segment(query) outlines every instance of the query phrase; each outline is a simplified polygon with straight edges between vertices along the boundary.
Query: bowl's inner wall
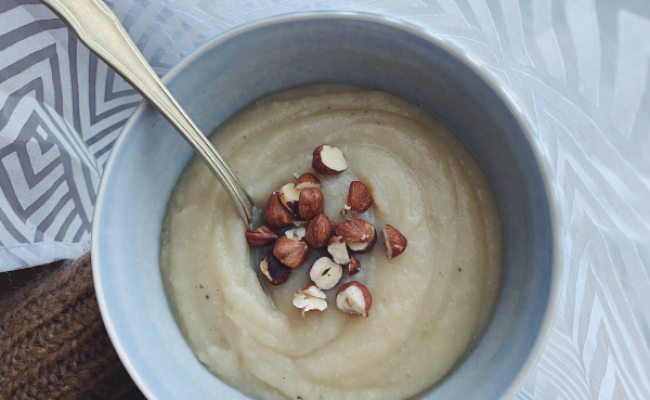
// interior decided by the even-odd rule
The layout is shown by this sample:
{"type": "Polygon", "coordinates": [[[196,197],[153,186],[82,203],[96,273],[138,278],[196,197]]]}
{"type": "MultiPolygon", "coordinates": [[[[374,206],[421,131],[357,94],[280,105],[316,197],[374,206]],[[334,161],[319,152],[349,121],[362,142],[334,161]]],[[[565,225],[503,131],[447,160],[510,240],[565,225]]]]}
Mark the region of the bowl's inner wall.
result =
{"type": "MultiPolygon", "coordinates": [[[[238,35],[226,35],[214,41],[181,71],[173,71],[167,85],[204,132],[210,132],[241,108],[259,98],[276,91],[316,81],[342,81],[389,91],[420,104],[446,122],[468,146],[485,170],[495,190],[504,219],[506,236],[506,261],[501,295],[493,321],[479,345],[454,373],[433,391],[423,394],[426,399],[480,399],[500,397],[512,382],[529,355],[546,311],[552,276],[552,235],[547,196],[541,175],[525,133],[499,97],[477,74],[445,50],[418,36],[390,26],[360,20],[321,17],[265,25],[238,35]]],[[[195,358],[182,338],[166,303],[158,265],[160,228],[171,190],[193,151],[151,107],[145,107],[126,130],[104,177],[103,197],[95,216],[93,259],[100,264],[98,282],[100,296],[104,296],[109,324],[113,325],[113,340],[128,354],[128,361],[138,373],[146,391],[160,399],[217,397],[238,398],[239,394],[210,375],[195,358]]]]}

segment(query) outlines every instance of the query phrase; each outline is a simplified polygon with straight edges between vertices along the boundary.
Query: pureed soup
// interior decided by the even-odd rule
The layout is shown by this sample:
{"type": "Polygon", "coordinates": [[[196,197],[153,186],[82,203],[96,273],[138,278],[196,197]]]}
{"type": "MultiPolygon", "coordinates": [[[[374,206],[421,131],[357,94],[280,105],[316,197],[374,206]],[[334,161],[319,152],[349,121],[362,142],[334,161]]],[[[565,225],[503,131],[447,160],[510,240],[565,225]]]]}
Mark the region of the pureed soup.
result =
{"type": "MultiPolygon", "coordinates": [[[[341,227],[344,217],[355,217],[376,227],[377,245],[365,254],[353,254],[360,269],[350,277],[349,265],[343,262],[339,279],[331,289],[311,288],[326,297],[327,309],[313,302],[318,310],[306,312],[296,293],[314,283],[310,268],[318,258],[330,256],[326,249],[309,248],[309,256],[299,267],[289,269],[287,282],[273,286],[266,275],[258,273],[261,258],[274,251],[274,243],[264,247],[248,247],[245,226],[228,196],[205,165],[195,157],[182,174],[170,198],[162,234],[161,266],[169,299],[181,329],[198,359],[223,381],[251,397],[262,399],[402,399],[418,393],[441,380],[476,342],[490,320],[499,290],[504,249],[502,221],[492,188],[476,160],[450,129],[417,105],[389,93],[349,85],[329,83],[311,85],[271,95],[246,108],[216,131],[211,140],[249,191],[258,207],[263,210],[270,195],[308,171],[318,179],[324,200],[322,212],[341,227]],[[325,143],[341,150],[348,167],[337,175],[317,174],[312,168],[313,150],[325,143]],[[373,301],[366,314],[353,312],[360,297],[337,299],[337,289],[351,280],[366,288],[373,301]],[[353,181],[363,182],[373,198],[370,209],[358,215],[347,209],[350,186],[353,181]],[[388,259],[381,232],[386,223],[394,226],[409,242],[401,255],[388,259]]],[[[291,224],[289,233],[275,228],[276,235],[302,243],[307,223],[291,224]]],[[[320,286],[331,287],[334,277],[318,278],[320,286]]],[[[318,276],[336,270],[316,267],[318,276]]]]}

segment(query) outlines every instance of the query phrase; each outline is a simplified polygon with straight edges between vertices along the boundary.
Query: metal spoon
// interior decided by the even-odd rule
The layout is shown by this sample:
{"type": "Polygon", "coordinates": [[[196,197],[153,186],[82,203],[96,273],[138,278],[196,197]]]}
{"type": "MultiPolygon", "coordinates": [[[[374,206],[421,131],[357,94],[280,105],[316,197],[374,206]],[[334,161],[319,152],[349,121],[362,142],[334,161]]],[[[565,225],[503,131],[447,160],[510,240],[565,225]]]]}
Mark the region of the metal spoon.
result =
{"type": "Polygon", "coordinates": [[[244,187],[211,144],[170,93],[135,45],[122,25],[113,12],[100,0],[40,0],[57,14],[90,50],[94,52],[135,88],[151,104],[156,108],[185,139],[205,162],[235,203],[239,214],[248,226],[252,222],[254,203],[244,187]]]}

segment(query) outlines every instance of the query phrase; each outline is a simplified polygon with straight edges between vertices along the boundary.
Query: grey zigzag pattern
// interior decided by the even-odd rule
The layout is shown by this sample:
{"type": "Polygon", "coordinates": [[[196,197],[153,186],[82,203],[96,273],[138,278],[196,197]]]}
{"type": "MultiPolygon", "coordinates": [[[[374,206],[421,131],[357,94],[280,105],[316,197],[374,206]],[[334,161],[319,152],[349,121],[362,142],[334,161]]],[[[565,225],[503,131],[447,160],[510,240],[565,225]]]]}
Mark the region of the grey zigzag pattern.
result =
{"type": "Polygon", "coordinates": [[[119,78],[99,60],[85,49],[56,16],[40,4],[29,2],[16,3],[9,1],[0,6],[0,25],[17,27],[0,34],[0,189],[0,223],[8,232],[0,243],[0,270],[41,263],[44,257],[53,259],[77,256],[88,244],[93,206],[103,164],[121,127],[141,98],[119,78]]]}
{"type": "MultiPolygon", "coordinates": [[[[232,0],[216,3],[203,0],[162,0],[158,2],[115,0],[108,2],[158,73],[163,74],[186,54],[223,30],[256,19],[285,12],[330,9],[384,13],[420,25],[468,52],[476,62],[487,68],[505,87],[532,122],[539,145],[549,161],[560,200],[564,246],[564,278],[557,320],[542,358],[518,395],[522,399],[650,399],[650,207],[650,133],[650,3],[634,0],[426,0],[381,1],[261,0],[232,0]]],[[[65,193],[77,191],[80,206],[75,209],[89,217],[88,204],[92,205],[92,191],[116,133],[138,98],[131,90],[81,47],[42,6],[8,0],[0,6],[0,120],[12,125],[12,135],[22,135],[28,117],[35,114],[24,134],[27,141],[0,159],[0,169],[12,158],[29,166],[24,185],[36,194],[18,208],[7,208],[6,202],[0,204],[0,224],[13,227],[13,244],[37,242],[34,227],[28,228],[25,215],[16,212],[28,208],[50,189],[37,186],[48,176],[56,176],[65,193]],[[4,89],[9,81],[4,72],[17,47],[31,66],[13,77],[12,81],[12,97],[4,89]],[[82,178],[75,160],[89,160],[86,166],[90,179],[82,178]],[[60,142],[44,141],[45,133],[60,142]],[[20,122],[10,120],[20,114],[20,122]]],[[[0,254],[11,265],[41,258],[12,250],[0,254]]],[[[52,244],[64,225],[52,223],[38,238],[52,244]]],[[[84,221],[60,234],[72,244],[84,221]]],[[[6,148],[6,128],[0,131],[0,152],[6,148]]],[[[32,207],[34,222],[46,220],[32,207]]],[[[60,219],[74,214],[66,209],[60,219]]],[[[0,177],[3,193],[6,180],[0,177]]]]}

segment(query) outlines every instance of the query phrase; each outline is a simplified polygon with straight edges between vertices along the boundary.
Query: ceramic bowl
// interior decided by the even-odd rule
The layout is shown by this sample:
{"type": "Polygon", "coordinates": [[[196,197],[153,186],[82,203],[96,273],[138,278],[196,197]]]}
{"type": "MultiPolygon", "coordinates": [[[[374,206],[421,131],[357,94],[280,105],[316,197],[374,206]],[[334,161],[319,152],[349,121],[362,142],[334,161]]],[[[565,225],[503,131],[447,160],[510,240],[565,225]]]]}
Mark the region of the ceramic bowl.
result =
{"type": "MultiPolygon", "coordinates": [[[[479,344],[451,375],[419,397],[425,399],[512,399],[535,364],[546,342],[557,306],[560,275],[556,208],[546,164],[536,148],[533,131],[516,105],[495,82],[486,70],[454,47],[412,25],[377,15],[345,13],[286,14],[241,26],[219,35],[186,58],[163,78],[169,88],[203,132],[211,132],[242,107],[270,93],[312,82],[341,81],[389,91],[420,104],[448,124],[475,155],[492,183],[505,223],[506,253],[502,288],[493,319],[479,344]]],[[[150,399],[244,399],[243,395],[211,374],[195,357],[176,324],[164,292],[159,265],[160,230],[171,189],[193,153],[189,146],[151,106],[142,103],[124,127],[106,166],[96,202],[92,233],[92,260],[96,291],[106,328],[123,363],[141,390],[150,399]]]]}

